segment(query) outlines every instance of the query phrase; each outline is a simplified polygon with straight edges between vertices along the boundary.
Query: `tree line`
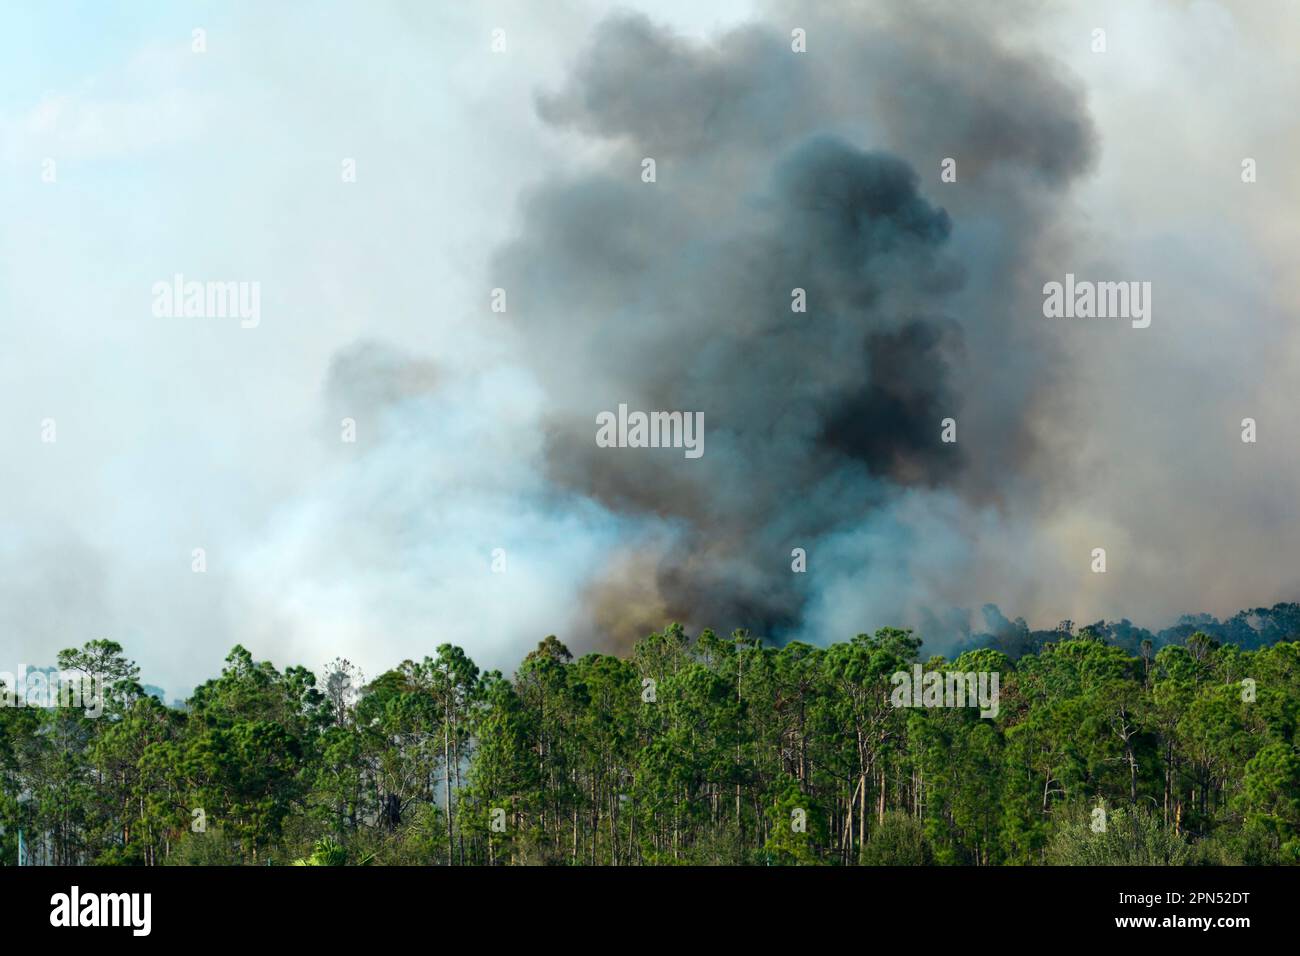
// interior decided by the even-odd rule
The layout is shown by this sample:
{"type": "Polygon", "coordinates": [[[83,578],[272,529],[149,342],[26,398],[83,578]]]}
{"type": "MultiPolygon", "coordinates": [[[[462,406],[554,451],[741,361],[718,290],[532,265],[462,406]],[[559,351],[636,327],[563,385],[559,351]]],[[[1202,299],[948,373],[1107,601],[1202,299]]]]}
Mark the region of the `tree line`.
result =
{"type": "Polygon", "coordinates": [[[198,687],[182,707],[168,707],[141,688],[139,671],[116,642],[101,640],[58,654],[59,668],[89,676],[105,688],[104,711],[97,719],[76,708],[0,707],[0,853],[6,866],[18,861],[20,828],[28,864],[776,865],[1231,864],[1300,864],[1300,641],[1245,649],[1197,631],[1158,650],[1147,640],[1134,653],[1098,629],[1065,627],[1017,659],[992,646],[919,660],[921,640],[908,630],[888,628],[822,647],[796,642],[776,647],[741,629],[726,637],[672,625],[639,641],[626,658],[592,653],[576,659],[554,635],[542,640],[511,676],[480,669],[461,648],[447,645],[365,682],[351,663],[336,659],[318,676],[301,666],[280,670],[236,646],[219,676],[198,687]],[[976,707],[894,706],[892,676],[918,663],[925,672],[998,673],[998,716],[981,718],[976,707]]]}

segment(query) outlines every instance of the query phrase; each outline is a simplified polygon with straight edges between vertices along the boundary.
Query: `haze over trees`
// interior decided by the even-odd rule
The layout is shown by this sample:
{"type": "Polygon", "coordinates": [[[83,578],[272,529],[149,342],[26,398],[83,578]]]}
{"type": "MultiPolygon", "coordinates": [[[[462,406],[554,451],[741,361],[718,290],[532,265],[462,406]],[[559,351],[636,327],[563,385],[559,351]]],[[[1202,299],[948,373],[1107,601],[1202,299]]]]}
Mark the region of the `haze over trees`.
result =
{"type": "Polygon", "coordinates": [[[890,677],[916,663],[921,641],[909,631],[887,628],[821,648],[798,642],[775,648],[745,631],[690,636],[677,624],[641,639],[627,659],[596,653],[575,659],[556,636],[543,639],[510,677],[480,670],[462,649],[445,644],[421,661],[406,661],[366,682],[348,661],[331,662],[321,679],[302,666],[279,670],[236,646],[219,675],[197,688],[181,710],[143,693],[138,670],[116,642],[99,641],[59,654],[59,666],[95,675],[108,690],[101,718],[70,708],[0,707],[0,856],[13,865],[21,823],[29,862],[116,864],[586,864],[1300,864],[1300,642],[1286,641],[1245,649],[1197,631],[1159,648],[1146,637],[1135,650],[1104,626],[1076,630],[1067,623],[1016,659],[993,646],[920,661],[926,670],[999,673],[998,716],[982,719],[976,707],[894,707],[890,677]]]}

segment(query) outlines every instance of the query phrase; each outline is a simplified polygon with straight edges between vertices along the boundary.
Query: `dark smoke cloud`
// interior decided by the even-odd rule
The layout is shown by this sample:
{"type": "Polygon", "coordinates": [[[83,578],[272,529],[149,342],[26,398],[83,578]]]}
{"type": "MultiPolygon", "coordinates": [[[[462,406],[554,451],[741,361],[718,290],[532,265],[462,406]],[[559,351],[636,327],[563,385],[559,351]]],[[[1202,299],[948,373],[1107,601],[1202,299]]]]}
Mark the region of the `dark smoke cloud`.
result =
{"type": "Polygon", "coordinates": [[[538,96],[538,114],[551,125],[571,125],[599,137],[624,137],[633,142],[654,147],[660,157],[696,157],[714,150],[770,150],[815,124],[817,97],[807,75],[800,70],[773,68],[789,56],[789,44],[767,27],[751,26],[728,32],[710,48],[689,42],[639,16],[625,15],[608,18],[596,26],[588,48],[564,90],[538,96]]]}
{"type": "MultiPolygon", "coordinates": [[[[827,578],[870,575],[871,566],[820,566],[819,575],[791,574],[790,549],[804,546],[816,565],[821,543],[854,538],[876,559],[919,557],[928,545],[879,528],[906,494],[935,492],[951,502],[988,503],[1007,471],[1034,454],[1027,425],[1053,355],[1024,319],[1039,302],[1033,250],[1058,240],[1051,229],[1061,190],[1092,163],[1093,135],[1077,94],[1044,63],[1003,51],[984,35],[907,17],[907,23],[848,22],[809,32],[826,52],[792,55],[787,34],[762,26],[746,27],[705,46],[684,41],[639,16],[616,16],[601,24],[566,87],[537,100],[541,118],[608,141],[605,164],[540,187],[525,199],[522,232],[497,258],[491,280],[513,296],[509,318],[547,398],[545,467],[552,482],[621,514],[660,518],[674,533],[634,545],[590,584],[594,630],[621,642],[674,617],[699,626],[746,626],[778,637],[807,630],[809,603],[825,603],[827,578]],[[677,449],[599,449],[594,442],[596,414],[629,407],[704,412],[705,457],[687,461],[677,449]],[[949,416],[995,437],[972,446],[940,443],[940,421],[949,416]],[[960,186],[939,183],[940,159],[958,157],[960,186]],[[640,181],[641,158],[657,159],[658,182],[640,181]],[[790,311],[793,288],[807,290],[807,314],[790,311]]],[[[933,597],[920,580],[883,612],[901,613],[933,597]]]]}

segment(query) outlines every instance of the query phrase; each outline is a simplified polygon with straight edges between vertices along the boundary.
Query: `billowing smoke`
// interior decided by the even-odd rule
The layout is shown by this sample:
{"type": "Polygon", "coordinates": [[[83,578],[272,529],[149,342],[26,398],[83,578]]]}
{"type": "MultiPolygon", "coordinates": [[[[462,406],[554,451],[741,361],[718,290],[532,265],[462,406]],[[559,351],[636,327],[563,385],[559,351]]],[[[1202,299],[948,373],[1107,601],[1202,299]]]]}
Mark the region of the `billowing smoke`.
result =
{"type": "MultiPolygon", "coordinates": [[[[794,53],[788,28],[748,26],[706,43],[681,39],[637,14],[602,21],[564,85],[538,94],[537,114],[559,134],[590,140],[587,158],[522,195],[519,232],[495,254],[483,287],[504,291],[505,311],[491,316],[496,344],[475,362],[442,362],[363,342],[335,358],[328,380],[329,422],[354,414],[364,432],[317,510],[340,521],[299,520],[250,565],[276,605],[354,602],[334,608],[340,621],[364,619],[368,636],[405,647],[417,626],[499,664],[549,630],[578,647],[616,649],[668,621],[823,641],[889,623],[918,625],[932,642],[969,632],[971,593],[998,580],[997,597],[1016,600],[1007,580],[1033,586],[1009,547],[1041,492],[1026,475],[1036,451],[1032,424],[1057,358],[1041,330],[1038,255],[1070,240],[1056,228],[1069,186],[1092,162],[1093,132],[1076,91],[1043,62],[1001,49],[983,33],[929,21],[865,15],[807,24],[811,52],[794,53]],[[679,448],[598,447],[597,416],[618,409],[703,413],[705,454],[691,459],[679,448]],[[286,544],[340,555],[344,567],[281,578],[286,544]],[[955,420],[957,442],[941,441],[945,419],[955,420]],[[940,178],[947,157],[956,159],[956,181],[940,178]],[[806,554],[807,572],[794,571],[795,548],[806,554]],[[505,573],[490,574],[490,554],[500,554],[505,573]]],[[[337,643],[366,638],[344,627],[331,636],[337,643]]]]}
{"type": "Polygon", "coordinates": [[[646,18],[625,13],[600,22],[563,84],[537,93],[536,114],[560,136],[581,138],[583,159],[520,196],[519,229],[491,259],[483,290],[500,290],[486,350],[467,359],[417,355],[364,341],[337,355],[328,375],[326,442],[336,421],[353,416],[360,433],[333,480],[248,563],[252,590],[264,593],[269,628],[286,606],[313,607],[308,644],[390,646],[393,654],[448,639],[503,667],[543,633],[557,631],[576,648],[616,649],[671,620],[722,630],[740,626],[773,639],[835,640],[885,623],[918,626],[935,647],[971,632],[971,608],[995,599],[1014,607],[1045,564],[1023,532],[1036,507],[1034,419],[1059,360],[1040,323],[1040,255],[1070,242],[1057,226],[1070,184],[1092,164],[1093,132],[1076,91],[1043,62],[1006,51],[967,24],[886,21],[867,13],[805,24],[811,51],[797,54],[784,26],[748,26],[705,43],[679,38],[646,18]],[[705,454],[688,458],[679,447],[599,447],[597,416],[620,408],[702,414],[705,454]],[[328,554],[309,569],[288,554],[328,554]],[[941,441],[947,419],[956,422],[957,442],[941,441]],[[947,157],[956,160],[956,181],[941,179],[947,157]]]}
{"type": "MultiPolygon", "coordinates": [[[[542,635],[556,632],[574,649],[615,648],[670,619],[825,643],[888,624],[914,626],[936,652],[991,638],[1020,647],[1065,620],[1147,628],[1156,641],[1213,614],[1225,633],[1246,634],[1233,612],[1295,600],[1300,588],[1290,527],[1300,486],[1297,224],[1297,36],[1285,0],[1229,5],[1166,0],[1005,0],[994,10],[962,0],[630,2],[651,14],[601,17],[601,2],[431,4],[382,0],[305,22],[270,3],[231,10],[209,55],[195,57],[184,35],[166,27],[95,35],[100,56],[19,72],[0,114],[0,166],[7,166],[0,307],[22,320],[3,323],[0,499],[0,649],[9,670],[96,638],[118,639],[171,698],[216,672],[233,643],[281,664],[350,657],[369,674],[452,641],[489,667],[511,668],[542,635]],[[151,315],[150,287],[178,272],[197,279],[261,282],[261,325],[151,315]],[[1046,318],[1041,288],[1072,273],[1085,280],[1151,281],[1153,324],[1046,318]],[[596,415],[619,409],[701,413],[705,451],[598,447],[596,415]],[[1108,550],[1107,574],[1089,568],[1096,547],[1108,550]]],[[[36,16],[32,43],[68,52],[62,24],[36,16]]]]}
{"type": "MultiPolygon", "coordinates": [[[[657,548],[635,541],[587,589],[600,633],[632,637],[671,618],[720,627],[747,626],[767,635],[799,632],[811,598],[830,579],[869,576],[885,561],[906,562],[910,546],[881,533],[862,564],[831,562],[830,539],[861,533],[911,489],[979,500],[1029,443],[1023,429],[1045,346],[1026,339],[1020,294],[1036,285],[1029,251],[1044,238],[1058,193],[1089,163],[1091,132],[1077,98],[1039,65],[990,47],[947,49],[930,28],[907,33],[931,37],[932,47],[901,49],[896,35],[867,28],[836,41],[849,58],[797,54],[775,29],[748,28],[704,46],[683,42],[639,16],[605,20],[565,89],[538,99],[542,118],[608,141],[607,159],[528,195],[521,235],[499,254],[491,281],[511,295],[507,317],[547,398],[545,469],[552,482],[622,514],[654,516],[677,531],[657,548]],[[703,412],[707,452],[697,461],[670,449],[600,449],[593,440],[596,414],[619,407],[703,412]],[[981,423],[1000,422],[994,441],[943,443],[940,423],[949,417],[973,435],[981,423]],[[948,130],[948,152],[959,158],[957,183],[942,184],[932,130],[948,130]],[[963,224],[943,207],[957,197],[970,236],[955,243],[963,224]],[[810,574],[791,572],[795,547],[809,554],[810,574]],[[653,183],[640,176],[646,157],[656,162],[653,183]]],[[[876,612],[901,613],[915,592],[876,612]]]]}

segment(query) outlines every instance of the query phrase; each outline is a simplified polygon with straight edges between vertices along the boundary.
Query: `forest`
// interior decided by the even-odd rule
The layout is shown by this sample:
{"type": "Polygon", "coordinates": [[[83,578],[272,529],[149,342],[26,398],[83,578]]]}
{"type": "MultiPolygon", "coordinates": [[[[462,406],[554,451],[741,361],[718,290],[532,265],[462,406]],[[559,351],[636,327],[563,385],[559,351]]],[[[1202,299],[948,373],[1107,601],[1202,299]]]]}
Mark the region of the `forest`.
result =
{"type": "Polygon", "coordinates": [[[640,640],[626,657],[595,653],[575,658],[555,635],[544,638],[510,676],[480,669],[460,647],[446,645],[367,680],[347,661],[280,670],[236,645],[222,670],[177,707],[145,692],[137,667],[118,643],[103,639],[58,654],[58,665],[105,687],[102,715],[67,707],[0,707],[0,849],[4,863],[122,865],[1272,865],[1300,863],[1300,642],[1282,639],[1246,648],[1199,630],[1128,646],[1110,627],[1063,624],[1054,632],[1019,633],[1010,649],[992,637],[953,656],[920,658],[921,640],[910,630],[887,628],[828,645],[772,644],[746,632],[689,634],[675,623],[640,640]],[[918,664],[924,670],[997,674],[997,717],[981,717],[976,706],[893,706],[891,677],[918,664]]]}

